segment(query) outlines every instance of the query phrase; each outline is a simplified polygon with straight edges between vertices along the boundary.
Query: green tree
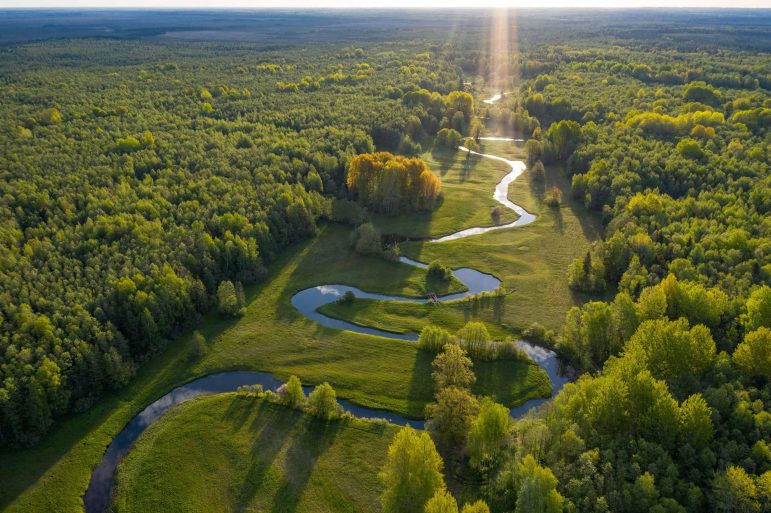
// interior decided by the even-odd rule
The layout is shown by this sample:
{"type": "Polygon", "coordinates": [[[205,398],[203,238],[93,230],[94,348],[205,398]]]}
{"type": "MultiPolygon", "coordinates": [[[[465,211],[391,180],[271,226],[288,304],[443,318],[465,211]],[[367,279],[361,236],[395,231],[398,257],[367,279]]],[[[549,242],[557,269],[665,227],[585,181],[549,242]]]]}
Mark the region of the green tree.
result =
{"type": "Polygon", "coordinates": [[[467,322],[456,334],[456,337],[461,343],[471,357],[478,358],[483,358],[487,356],[489,352],[492,339],[484,323],[475,321],[467,322]]]}
{"type": "Polygon", "coordinates": [[[517,468],[517,480],[519,484],[516,505],[515,513],[561,513],[564,499],[556,489],[557,480],[549,468],[540,466],[532,455],[527,455],[517,468]]]}
{"type": "Polygon", "coordinates": [[[434,370],[432,374],[437,389],[440,389],[451,386],[462,388],[468,388],[475,382],[476,378],[472,369],[473,364],[471,360],[464,349],[457,344],[451,343],[445,343],[443,347],[442,351],[437,355],[432,364],[434,370]]]}
{"type": "Polygon", "coordinates": [[[679,420],[679,427],[681,442],[683,445],[687,443],[699,451],[709,446],[713,438],[714,430],[712,419],[712,410],[700,394],[695,394],[690,396],[680,405],[679,420]]]}
{"type": "Polygon", "coordinates": [[[382,252],[382,246],[380,233],[377,231],[371,223],[365,223],[356,228],[352,237],[355,251],[359,254],[364,255],[380,255],[382,252]]]}
{"type": "Polygon", "coordinates": [[[471,393],[464,389],[453,386],[449,386],[439,390],[436,395],[436,402],[428,405],[426,409],[427,413],[426,429],[432,434],[438,445],[443,451],[460,451],[464,448],[472,422],[479,412],[479,402],[471,393]]]}
{"type": "Polygon", "coordinates": [[[338,407],[335,390],[329,383],[325,382],[316,387],[309,395],[308,400],[310,411],[313,415],[323,419],[329,419],[334,417],[338,411],[338,407]]]}
{"type": "Polygon", "coordinates": [[[302,388],[302,384],[297,376],[293,375],[292,374],[286,384],[279,389],[281,393],[284,403],[291,407],[296,408],[304,406],[307,401],[305,394],[302,388]]]}
{"type": "Polygon", "coordinates": [[[490,509],[487,504],[487,503],[482,500],[479,500],[473,503],[468,503],[463,506],[461,513],[490,513],[490,509]]]}
{"type": "Polygon", "coordinates": [[[424,511],[426,513],[458,513],[458,506],[456,501],[450,492],[445,489],[437,491],[435,495],[426,503],[424,511]]]}
{"type": "Polygon", "coordinates": [[[424,432],[418,432],[408,426],[397,433],[388,450],[387,460],[380,474],[385,489],[381,498],[383,513],[411,513],[422,511],[427,501],[445,487],[442,471],[443,463],[430,436],[424,432]]]}
{"type": "Polygon", "coordinates": [[[238,293],[237,287],[230,281],[225,280],[221,282],[217,289],[218,309],[223,314],[233,316],[239,316],[244,314],[243,303],[238,293]]]}
{"type": "Polygon", "coordinates": [[[747,334],[744,339],[737,347],[732,356],[733,361],[737,368],[744,374],[749,377],[761,377],[767,379],[771,379],[771,329],[765,327],[761,327],[747,334]]]}
{"type": "Polygon", "coordinates": [[[481,401],[479,413],[472,423],[468,436],[467,450],[471,466],[479,469],[484,461],[494,456],[503,447],[509,432],[510,420],[509,411],[503,406],[496,403],[490,398],[486,397],[481,401]]]}
{"type": "Polygon", "coordinates": [[[423,350],[438,353],[452,340],[452,335],[443,328],[429,324],[423,327],[418,339],[418,347],[423,350]]]}
{"type": "Polygon", "coordinates": [[[625,357],[636,365],[649,369],[655,377],[669,381],[683,378],[700,376],[712,363],[715,355],[716,347],[709,330],[701,325],[689,328],[688,323],[684,318],[675,321],[659,320],[643,322],[627,344],[625,350],[625,357]]]}
{"type": "Polygon", "coordinates": [[[719,474],[713,481],[713,489],[715,505],[715,511],[722,513],[756,513],[760,511],[760,506],[757,496],[757,489],[753,478],[743,468],[735,466],[729,466],[726,471],[719,474]]]}
{"type": "Polygon", "coordinates": [[[746,307],[747,311],[744,324],[747,331],[752,331],[763,326],[771,328],[771,287],[764,285],[756,289],[751,293],[746,303],[746,307]]]}

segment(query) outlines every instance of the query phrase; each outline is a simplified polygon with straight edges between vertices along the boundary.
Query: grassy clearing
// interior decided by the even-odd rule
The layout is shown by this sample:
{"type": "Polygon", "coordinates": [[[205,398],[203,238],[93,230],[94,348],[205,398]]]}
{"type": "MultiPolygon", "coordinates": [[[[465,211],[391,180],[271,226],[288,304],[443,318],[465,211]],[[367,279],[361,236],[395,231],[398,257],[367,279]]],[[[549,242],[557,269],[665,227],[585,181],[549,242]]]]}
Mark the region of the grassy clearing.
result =
{"type": "MultiPolygon", "coordinates": [[[[341,396],[366,406],[387,409],[422,418],[425,405],[432,397],[431,355],[417,351],[413,343],[386,339],[324,328],[301,316],[288,301],[296,291],[315,285],[327,283],[351,284],[373,292],[421,296],[428,285],[424,270],[371,257],[357,256],[348,249],[349,228],[329,224],[315,239],[289,249],[272,265],[266,282],[247,291],[249,302],[245,317],[227,321],[214,314],[207,316],[197,328],[206,336],[208,343],[202,358],[193,358],[189,335],[181,337],[144,365],[128,387],[104,397],[87,412],[65,418],[39,446],[26,450],[0,453],[0,510],[25,513],[43,511],[82,512],[82,496],[89,482],[91,470],[98,464],[105,449],[112,439],[137,412],[175,386],[200,376],[219,371],[236,369],[269,371],[284,379],[294,373],[309,385],[329,380],[341,396]]],[[[480,376],[476,391],[496,396],[499,401],[513,405],[532,397],[549,395],[547,377],[539,367],[518,362],[514,367],[502,362],[479,367],[480,376]]],[[[459,290],[459,283],[449,285],[449,290],[459,290]]]]}
{"type": "MultiPolygon", "coordinates": [[[[504,303],[491,302],[487,305],[464,302],[441,305],[404,306],[375,301],[357,301],[352,305],[328,305],[322,310],[329,315],[393,331],[418,331],[427,323],[441,324],[454,329],[471,319],[484,321],[497,336],[516,334],[535,321],[556,330],[562,324],[565,312],[572,306],[586,300],[587,296],[575,293],[567,287],[566,269],[573,259],[584,254],[592,241],[600,236],[601,224],[596,217],[590,216],[583,206],[571,198],[569,181],[560,168],[548,167],[544,182],[533,181],[527,171],[511,185],[508,198],[537,215],[536,222],[526,226],[490,232],[486,234],[443,243],[408,242],[401,244],[402,254],[424,262],[438,259],[454,268],[470,267],[498,276],[507,292],[504,303]],[[561,208],[553,209],[543,204],[544,193],[554,185],[562,191],[563,203],[561,208]]],[[[468,180],[478,178],[485,198],[491,198],[495,183],[509,170],[504,164],[484,158],[470,170],[468,180]],[[489,165],[498,170],[497,174],[490,172],[489,165]]],[[[523,147],[512,142],[484,142],[482,151],[513,159],[525,157],[523,147]]],[[[467,209],[484,209],[482,203],[470,201],[467,209]]],[[[456,175],[460,172],[453,167],[446,175],[456,175]]],[[[435,232],[431,226],[431,236],[446,232],[435,232]]]]}
{"type": "Polygon", "coordinates": [[[382,486],[377,476],[385,460],[388,446],[398,428],[357,420],[321,421],[302,413],[252,397],[223,394],[191,401],[173,410],[143,434],[134,449],[119,468],[116,507],[118,513],[157,511],[190,513],[250,511],[311,513],[332,512],[363,512],[378,511],[382,486]]]}
{"type": "MultiPolygon", "coordinates": [[[[382,233],[397,234],[411,238],[422,238],[442,236],[471,226],[492,226],[496,224],[491,217],[492,210],[499,205],[492,197],[494,186],[509,170],[506,166],[488,159],[472,156],[463,151],[452,152],[442,150],[421,155],[432,171],[441,176],[443,195],[442,202],[435,211],[392,217],[377,214],[373,216],[373,223],[382,233]]],[[[504,209],[498,224],[506,224],[517,219],[518,215],[508,209],[504,209]]]]}

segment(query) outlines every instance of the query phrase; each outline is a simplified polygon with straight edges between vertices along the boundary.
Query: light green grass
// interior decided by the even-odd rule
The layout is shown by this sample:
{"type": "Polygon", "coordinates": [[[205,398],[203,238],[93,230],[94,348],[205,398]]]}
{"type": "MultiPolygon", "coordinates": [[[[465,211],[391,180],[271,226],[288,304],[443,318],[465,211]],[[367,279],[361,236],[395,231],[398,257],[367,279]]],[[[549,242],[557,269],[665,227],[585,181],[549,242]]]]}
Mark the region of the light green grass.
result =
{"type": "Polygon", "coordinates": [[[399,428],[355,420],[339,420],[324,422],[297,411],[268,403],[261,399],[230,394],[221,394],[188,402],[172,410],[144,433],[119,469],[115,506],[118,513],[147,512],[183,513],[236,512],[246,511],[280,513],[371,512],[380,510],[379,499],[383,489],[377,475],[385,461],[388,445],[399,428]]]}
{"type": "MultiPolygon", "coordinates": [[[[421,155],[432,171],[441,177],[443,194],[442,201],[433,212],[425,212],[399,216],[373,215],[373,224],[384,234],[397,234],[411,238],[439,237],[471,226],[491,226],[495,225],[491,216],[493,209],[501,205],[492,198],[494,185],[510,171],[504,164],[472,155],[462,151],[450,152],[445,150],[421,155]]],[[[507,209],[503,209],[499,224],[506,224],[517,219],[519,215],[507,209]]]]}

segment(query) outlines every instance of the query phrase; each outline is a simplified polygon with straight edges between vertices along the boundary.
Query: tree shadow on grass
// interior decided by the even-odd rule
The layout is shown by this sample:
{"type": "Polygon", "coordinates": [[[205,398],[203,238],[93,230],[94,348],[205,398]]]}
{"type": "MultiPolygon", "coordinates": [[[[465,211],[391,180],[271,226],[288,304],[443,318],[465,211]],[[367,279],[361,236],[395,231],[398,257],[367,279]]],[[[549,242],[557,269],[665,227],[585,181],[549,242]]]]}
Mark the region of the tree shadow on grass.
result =
{"type": "Polygon", "coordinates": [[[407,398],[408,400],[407,410],[409,415],[420,418],[424,418],[425,412],[425,405],[432,400],[434,389],[431,365],[435,355],[427,351],[417,350],[416,358],[410,376],[410,380],[407,398]]]}
{"type": "Polygon", "coordinates": [[[273,498],[271,509],[271,513],[291,513],[295,512],[309,481],[318,458],[333,444],[340,428],[341,422],[336,420],[326,421],[306,417],[301,420],[302,425],[298,427],[297,433],[292,444],[286,454],[285,463],[285,478],[273,498]]]}
{"type": "Polygon", "coordinates": [[[261,401],[257,407],[254,418],[249,430],[260,431],[252,445],[252,460],[248,471],[237,493],[237,499],[238,511],[246,511],[259,490],[263,486],[265,478],[271,467],[290,436],[294,434],[296,425],[302,414],[294,410],[271,405],[261,401]]]}
{"type": "MultiPolygon", "coordinates": [[[[483,361],[475,360],[473,368],[477,379],[472,389],[475,394],[490,395],[495,401],[510,407],[520,404],[526,400],[536,397],[550,397],[550,386],[546,387],[540,379],[529,379],[528,374],[533,370],[530,363],[517,360],[511,360],[483,361]]],[[[544,374],[547,385],[549,377],[544,374]]]]}

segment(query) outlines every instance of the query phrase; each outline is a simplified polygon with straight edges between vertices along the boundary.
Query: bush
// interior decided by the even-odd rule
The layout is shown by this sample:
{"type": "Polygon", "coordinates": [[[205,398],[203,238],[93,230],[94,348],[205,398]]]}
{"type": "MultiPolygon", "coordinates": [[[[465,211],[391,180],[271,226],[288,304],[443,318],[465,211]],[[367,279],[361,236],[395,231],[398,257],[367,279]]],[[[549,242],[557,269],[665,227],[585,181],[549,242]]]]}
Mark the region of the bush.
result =
{"type": "Polygon", "coordinates": [[[381,237],[379,232],[374,227],[371,223],[366,223],[361,225],[355,229],[351,237],[356,253],[363,255],[382,255],[382,250],[381,237]]]}
{"type": "Polygon", "coordinates": [[[451,269],[443,264],[438,260],[434,260],[429,264],[428,269],[428,276],[434,278],[446,281],[451,279],[452,273],[451,269]]]}
{"type": "Polygon", "coordinates": [[[309,396],[308,401],[311,414],[323,419],[330,419],[338,414],[339,408],[336,398],[336,394],[332,386],[328,383],[324,382],[313,390],[309,396]]]}
{"type": "Polygon", "coordinates": [[[355,296],[353,292],[349,290],[348,289],[338,301],[339,303],[347,305],[352,304],[355,298],[355,296]]]}
{"type": "Polygon", "coordinates": [[[491,212],[491,218],[493,222],[497,225],[501,223],[501,219],[504,212],[503,208],[501,207],[495,207],[491,212]]]}
{"type": "Polygon", "coordinates": [[[218,309],[221,314],[232,316],[241,316],[245,313],[243,289],[238,281],[235,285],[230,281],[222,281],[218,287],[217,291],[218,309]]]}
{"type": "Polygon", "coordinates": [[[466,349],[472,358],[489,358],[490,354],[491,338],[485,324],[481,322],[472,321],[463,326],[456,334],[456,338],[460,341],[462,346],[466,349]]]}
{"type": "Polygon", "coordinates": [[[193,356],[198,358],[202,356],[205,350],[205,346],[206,340],[204,336],[200,332],[196,330],[192,335],[191,344],[191,349],[193,356]]]}
{"type": "Polygon", "coordinates": [[[435,140],[435,145],[441,148],[453,149],[457,149],[461,142],[462,136],[457,130],[450,128],[442,128],[437,134],[435,140]]]}
{"type": "Polygon", "coordinates": [[[452,341],[452,335],[447,331],[439,327],[431,325],[426,325],[421,331],[418,341],[418,346],[420,349],[435,353],[441,352],[445,345],[452,341]]]}
{"type": "Polygon", "coordinates": [[[684,138],[679,141],[676,147],[676,151],[681,155],[686,158],[693,159],[701,159],[704,155],[704,153],[697,141],[688,138],[684,138]]]}
{"type": "Polygon", "coordinates": [[[394,244],[387,247],[383,252],[383,258],[388,261],[394,262],[398,262],[400,258],[400,248],[398,244],[394,244]]]}
{"type": "Polygon", "coordinates": [[[287,382],[279,387],[277,393],[284,404],[293,408],[297,408],[304,407],[307,401],[300,380],[296,376],[292,375],[287,382]]]}

